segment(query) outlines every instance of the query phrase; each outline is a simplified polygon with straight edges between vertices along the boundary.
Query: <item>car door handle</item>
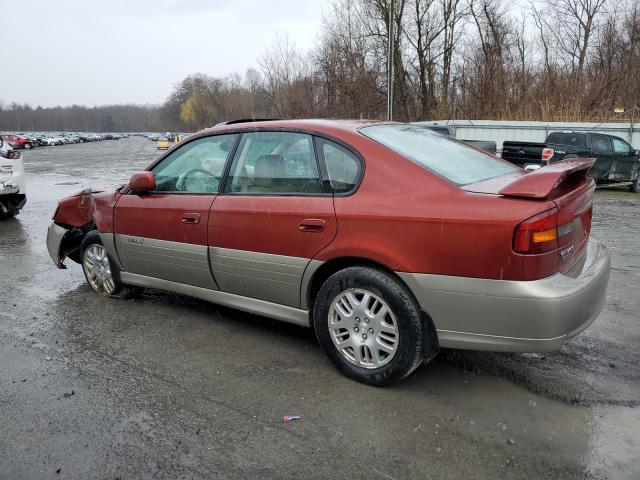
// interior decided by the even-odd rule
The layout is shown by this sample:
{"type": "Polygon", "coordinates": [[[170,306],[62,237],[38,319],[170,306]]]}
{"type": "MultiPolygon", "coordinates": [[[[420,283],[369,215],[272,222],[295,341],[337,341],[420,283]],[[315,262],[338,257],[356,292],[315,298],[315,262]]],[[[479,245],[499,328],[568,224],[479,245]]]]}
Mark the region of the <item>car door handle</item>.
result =
{"type": "Polygon", "coordinates": [[[300,222],[299,226],[299,230],[305,232],[314,232],[319,233],[324,231],[325,226],[326,222],[321,219],[305,219],[300,222]]]}
{"type": "Polygon", "coordinates": [[[182,223],[187,224],[198,224],[200,221],[200,214],[198,213],[184,213],[182,217],[182,223]]]}

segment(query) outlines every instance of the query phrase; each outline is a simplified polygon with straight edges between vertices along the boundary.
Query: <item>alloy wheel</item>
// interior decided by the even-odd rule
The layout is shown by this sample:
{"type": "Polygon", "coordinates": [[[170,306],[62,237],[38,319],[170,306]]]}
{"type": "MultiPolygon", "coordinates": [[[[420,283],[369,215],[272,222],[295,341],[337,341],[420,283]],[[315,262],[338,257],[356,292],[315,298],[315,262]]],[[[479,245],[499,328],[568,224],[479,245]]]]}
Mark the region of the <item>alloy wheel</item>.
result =
{"type": "Polygon", "coordinates": [[[115,282],[112,275],[110,262],[104,246],[95,243],[88,246],[84,252],[83,261],[83,267],[88,281],[94,291],[110,295],[116,290],[115,282]]]}
{"type": "Polygon", "coordinates": [[[399,342],[399,332],[397,320],[389,306],[377,295],[365,289],[349,289],[337,295],[331,304],[328,315],[328,327],[332,341],[340,354],[348,361],[360,367],[371,369],[382,367],[390,362],[396,354],[399,342]]]}

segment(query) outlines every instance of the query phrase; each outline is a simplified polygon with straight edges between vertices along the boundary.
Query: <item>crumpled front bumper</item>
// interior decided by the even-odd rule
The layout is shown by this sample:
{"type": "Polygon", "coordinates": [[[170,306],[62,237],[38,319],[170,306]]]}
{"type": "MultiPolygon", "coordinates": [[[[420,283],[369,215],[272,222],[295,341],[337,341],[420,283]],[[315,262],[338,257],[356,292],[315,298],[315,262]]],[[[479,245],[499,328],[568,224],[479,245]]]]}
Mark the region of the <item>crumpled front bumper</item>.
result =
{"type": "Polygon", "coordinates": [[[422,309],[430,315],[436,327],[440,345],[445,348],[453,348],[511,352],[541,352],[558,350],[566,340],[584,330],[597,318],[605,302],[610,268],[610,258],[606,246],[592,237],[589,241],[584,260],[571,272],[556,274],[544,279],[532,281],[509,281],[408,273],[398,273],[415,295],[422,309]]]}
{"type": "Polygon", "coordinates": [[[46,241],[49,254],[57,268],[63,269],[67,267],[63,264],[64,258],[61,249],[63,241],[70,231],[70,230],[53,223],[49,227],[47,233],[47,239],[46,241]]]}

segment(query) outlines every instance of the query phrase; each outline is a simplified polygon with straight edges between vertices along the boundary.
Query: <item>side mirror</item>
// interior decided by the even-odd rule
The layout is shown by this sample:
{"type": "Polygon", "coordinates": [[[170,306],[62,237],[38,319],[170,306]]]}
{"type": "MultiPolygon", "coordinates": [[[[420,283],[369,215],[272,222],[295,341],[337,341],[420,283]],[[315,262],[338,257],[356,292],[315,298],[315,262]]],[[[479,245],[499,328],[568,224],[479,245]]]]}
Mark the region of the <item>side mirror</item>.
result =
{"type": "Polygon", "coordinates": [[[128,184],[129,188],[136,194],[142,194],[150,191],[155,189],[156,185],[155,176],[153,172],[147,171],[142,172],[134,173],[131,177],[128,184]]]}
{"type": "Polygon", "coordinates": [[[640,150],[637,149],[633,151],[633,155],[636,156],[640,156],[640,150]]]}

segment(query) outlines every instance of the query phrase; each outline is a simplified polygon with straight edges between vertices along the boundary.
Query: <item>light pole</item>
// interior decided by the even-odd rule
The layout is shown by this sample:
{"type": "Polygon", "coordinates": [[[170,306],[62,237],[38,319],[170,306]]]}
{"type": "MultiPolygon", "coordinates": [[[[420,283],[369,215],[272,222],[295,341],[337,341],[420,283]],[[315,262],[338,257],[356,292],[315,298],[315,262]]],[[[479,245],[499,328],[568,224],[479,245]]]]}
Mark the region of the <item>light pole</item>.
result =
{"type": "Polygon", "coordinates": [[[387,120],[391,122],[393,115],[393,84],[394,62],[394,42],[393,38],[394,34],[394,0],[389,0],[389,9],[388,32],[388,47],[387,70],[387,120]]]}

